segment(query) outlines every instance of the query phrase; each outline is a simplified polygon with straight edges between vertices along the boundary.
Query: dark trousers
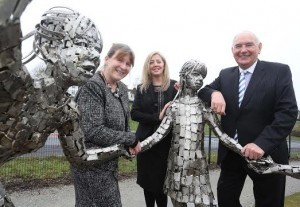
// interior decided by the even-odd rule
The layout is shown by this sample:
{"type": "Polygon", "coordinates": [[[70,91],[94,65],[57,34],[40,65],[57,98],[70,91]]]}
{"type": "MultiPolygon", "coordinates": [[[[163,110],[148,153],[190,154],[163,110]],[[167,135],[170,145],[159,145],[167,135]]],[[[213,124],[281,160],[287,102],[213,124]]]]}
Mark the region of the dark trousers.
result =
{"type": "Polygon", "coordinates": [[[252,170],[248,168],[245,160],[237,154],[233,152],[228,152],[227,156],[224,159],[221,164],[221,171],[220,176],[218,181],[217,192],[219,207],[242,207],[239,200],[244,184],[247,175],[252,179],[253,183],[253,187],[255,202],[255,207],[284,207],[285,189],[286,178],[285,175],[275,174],[269,174],[261,175],[256,173],[252,170]]]}
{"type": "Polygon", "coordinates": [[[167,207],[167,202],[168,200],[167,195],[166,195],[163,193],[156,193],[150,192],[146,190],[144,190],[144,193],[146,204],[147,207],[154,207],[155,205],[155,201],[157,205],[157,207],[167,207]]]}

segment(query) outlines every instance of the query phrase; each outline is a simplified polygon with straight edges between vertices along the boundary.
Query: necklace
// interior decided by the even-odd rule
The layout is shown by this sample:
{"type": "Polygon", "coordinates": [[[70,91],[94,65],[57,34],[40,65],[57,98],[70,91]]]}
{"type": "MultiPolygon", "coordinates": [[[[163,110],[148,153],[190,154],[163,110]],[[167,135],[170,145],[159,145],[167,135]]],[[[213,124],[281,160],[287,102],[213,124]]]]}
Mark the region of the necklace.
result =
{"type": "Polygon", "coordinates": [[[115,90],[113,90],[112,86],[108,83],[104,75],[103,70],[102,72],[101,70],[100,75],[103,79],[106,85],[110,90],[113,96],[117,98],[118,98],[120,97],[118,84],[115,85],[117,85],[115,90]]]}
{"type": "Polygon", "coordinates": [[[154,86],[154,92],[158,93],[157,94],[158,100],[158,112],[160,113],[162,110],[164,102],[164,98],[162,90],[162,87],[160,86],[154,86]]]}

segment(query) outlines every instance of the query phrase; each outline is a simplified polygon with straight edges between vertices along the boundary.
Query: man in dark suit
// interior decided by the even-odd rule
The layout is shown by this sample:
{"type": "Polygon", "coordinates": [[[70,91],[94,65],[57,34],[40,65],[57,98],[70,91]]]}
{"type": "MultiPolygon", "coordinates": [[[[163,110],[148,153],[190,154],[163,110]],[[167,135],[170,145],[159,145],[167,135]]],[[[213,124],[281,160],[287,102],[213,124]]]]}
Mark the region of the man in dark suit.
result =
{"type": "MultiPolygon", "coordinates": [[[[261,61],[257,58],[261,51],[262,45],[256,35],[249,31],[245,31],[238,34],[234,37],[232,48],[232,52],[238,66],[227,68],[221,71],[218,77],[210,84],[204,87],[198,94],[201,99],[211,103],[211,107],[216,113],[221,114],[221,124],[223,131],[232,137],[236,138],[243,147],[242,152],[246,158],[257,160],[263,156],[271,155],[274,161],[281,164],[288,164],[288,152],[286,138],[291,131],[295,123],[297,116],[297,105],[293,87],[291,71],[288,65],[277,63],[261,61]],[[240,81],[240,73],[246,71],[244,80],[240,81]],[[239,91],[243,91],[243,87],[240,82],[245,83],[245,91],[243,97],[239,91]]],[[[248,168],[245,160],[237,154],[231,151],[220,143],[218,151],[218,163],[221,169],[217,190],[219,207],[241,207],[239,199],[247,175],[252,179],[254,187],[255,207],[284,207],[285,187],[286,179],[284,175],[275,174],[261,175],[256,173],[248,168]]]]}

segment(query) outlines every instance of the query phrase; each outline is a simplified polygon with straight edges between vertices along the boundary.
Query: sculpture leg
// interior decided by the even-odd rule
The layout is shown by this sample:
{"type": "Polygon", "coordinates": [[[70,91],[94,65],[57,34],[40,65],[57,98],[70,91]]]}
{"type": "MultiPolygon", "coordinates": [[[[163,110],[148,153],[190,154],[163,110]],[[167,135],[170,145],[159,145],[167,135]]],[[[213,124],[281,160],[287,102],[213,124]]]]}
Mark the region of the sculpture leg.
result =
{"type": "Polygon", "coordinates": [[[195,207],[219,207],[217,206],[219,205],[215,204],[212,203],[208,205],[204,204],[195,204],[195,207]]]}
{"type": "Polygon", "coordinates": [[[187,207],[187,204],[186,203],[182,203],[177,201],[173,199],[171,199],[172,201],[173,207],[187,207]]]}
{"type": "Polygon", "coordinates": [[[217,205],[213,204],[212,204],[208,206],[204,204],[196,204],[195,207],[219,207],[217,205]]]}

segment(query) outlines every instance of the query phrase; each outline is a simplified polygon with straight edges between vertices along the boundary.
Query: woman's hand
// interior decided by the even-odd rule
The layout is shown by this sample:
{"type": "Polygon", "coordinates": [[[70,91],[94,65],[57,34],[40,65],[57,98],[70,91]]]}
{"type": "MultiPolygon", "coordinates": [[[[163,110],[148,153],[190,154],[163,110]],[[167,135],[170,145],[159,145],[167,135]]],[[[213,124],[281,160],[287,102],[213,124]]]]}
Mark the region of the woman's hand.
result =
{"type": "Polygon", "coordinates": [[[139,141],[136,146],[133,148],[129,147],[129,151],[131,155],[137,155],[141,150],[141,146],[139,141]]]}
{"type": "Polygon", "coordinates": [[[179,82],[177,82],[174,84],[174,88],[178,91],[179,90],[181,86],[179,82]]]}
{"type": "Polygon", "coordinates": [[[166,104],[165,105],[161,112],[160,111],[159,120],[162,120],[164,117],[167,109],[170,105],[170,102],[169,102],[166,104]]]}

